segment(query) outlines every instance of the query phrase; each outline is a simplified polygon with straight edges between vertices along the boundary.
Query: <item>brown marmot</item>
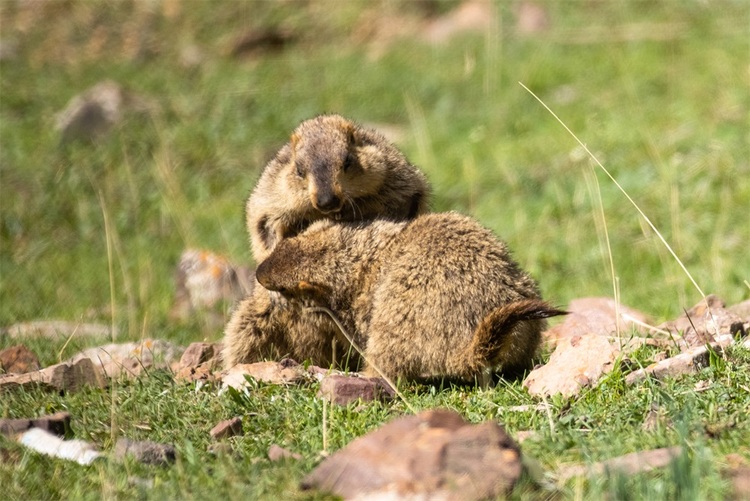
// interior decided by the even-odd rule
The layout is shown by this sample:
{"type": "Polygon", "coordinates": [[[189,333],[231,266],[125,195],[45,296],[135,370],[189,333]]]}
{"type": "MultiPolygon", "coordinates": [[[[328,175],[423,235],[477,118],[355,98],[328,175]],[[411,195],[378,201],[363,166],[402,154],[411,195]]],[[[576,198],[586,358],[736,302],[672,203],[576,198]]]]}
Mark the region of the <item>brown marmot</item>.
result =
{"type": "Polygon", "coordinates": [[[483,379],[487,369],[498,369],[504,373],[514,373],[530,367],[546,324],[545,318],[565,313],[542,301],[535,281],[512,259],[505,244],[471,218],[456,213],[425,214],[409,222],[374,221],[368,224],[322,221],[314,224],[298,236],[279,242],[273,252],[256,270],[257,279],[262,286],[281,293],[295,303],[315,303],[331,309],[364,353],[370,373],[373,365],[389,377],[419,378],[443,376],[469,380],[479,377],[483,379]]]}
{"type": "MultiPolygon", "coordinates": [[[[360,126],[338,115],[322,115],[301,123],[292,134],[291,139],[267,165],[246,204],[246,220],[255,261],[263,261],[281,240],[295,235],[317,220],[366,221],[378,218],[396,221],[411,219],[428,210],[430,189],[424,173],[408,162],[404,155],[378,132],[360,126]]],[[[286,355],[302,360],[311,359],[318,364],[324,365],[333,362],[332,343],[339,331],[329,319],[290,307],[280,294],[255,286],[247,297],[238,305],[226,327],[223,357],[226,366],[286,355]]]]}

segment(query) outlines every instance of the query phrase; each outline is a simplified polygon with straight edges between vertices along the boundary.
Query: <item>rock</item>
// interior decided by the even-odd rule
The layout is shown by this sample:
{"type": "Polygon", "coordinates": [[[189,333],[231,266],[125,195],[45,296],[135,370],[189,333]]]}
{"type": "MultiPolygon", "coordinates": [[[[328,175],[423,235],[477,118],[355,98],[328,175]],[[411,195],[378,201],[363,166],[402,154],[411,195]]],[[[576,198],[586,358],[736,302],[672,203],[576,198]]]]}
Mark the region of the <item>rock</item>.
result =
{"type": "Polygon", "coordinates": [[[37,452],[54,457],[74,461],[83,465],[88,465],[102,455],[89,443],[79,440],[62,440],[58,437],[40,428],[33,428],[21,434],[18,438],[19,443],[37,452]]]}
{"type": "Polygon", "coordinates": [[[274,462],[289,459],[299,460],[303,458],[300,454],[290,451],[275,444],[272,444],[268,450],[268,454],[269,460],[274,462]]]}
{"type": "Polygon", "coordinates": [[[186,321],[197,314],[202,315],[210,329],[224,326],[226,310],[238,300],[251,292],[254,282],[254,275],[248,268],[235,265],[226,258],[208,251],[186,250],[181,257],[175,273],[175,282],[176,290],[175,301],[169,315],[173,320],[186,321]]]}
{"type": "Polygon", "coordinates": [[[349,403],[360,399],[365,402],[376,400],[390,400],[395,396],[395,392],[384,379],[377,377],[360,377],[352,375],[331,375],[323,378],[318,395],[323,398],[339,405],[345,406],[349,403]]]}
{"type": "Polygon", "coordinates": [[[67,362],[51,366],[41,370],[22,374],[16,374],[0,375],[0,392],[17,388],[26,388],[38,385],[57,391],[74,392],[85,386],[104,387],[104,382],[99,376],[91,360],[85,359],[72,362],[67,362]]]}
{"type": "Polygon", "coordinates": [[[0,419],[0,434],[8,436],[15,435],[31,428],[39,428],[55,435],[64,436],[66,431],[70,429],[70,413],[65,411],[32,419],[0,419]]]}
{"type": "Polygon", "coordinates": [[[128,439],[122,438],[117,441],[114,452],[114,458],[122,461],[125,457],[129,455],[133,457],[138,461],[145,464],[160,465],[164,465],[175,462],[176,456],[176,451],[172,445],[159,443],[148,441],[132,441],[128,439]]]}
{"type": "Polygon", "coordinates": [[[425,41],[434,44],[444,44],[459,34],[470,32],[483,33],[491,27],[494,19],[491,2],[485,0],[466,0],[446,14],[428,23],[424,29],[422,36],[425,41]]]}
{"type": "Polygon", "coordinates": [[[17,374],[30,372],[41,369],[36,355],[24,345],[20,344],[5,349],[0,352],[0,373],[4,373],[8,374],[13,373],[17,374]]]}
{"type": "Polygon", "coordinates": [[[120,122],[127,111],[143,112],[155,111],[156,107],[153,103],[126,90],[116,82],[111,80],[104,80],[71,99],[63,110],[56,116],[56,129],[60,131],[63,142],[78,140],[92,141],[104,137],[120,122]]]}
{"type": "MultiPolygon", "coordinates": [[[[544,333],[545,343],[554,347],[563,339],[592,334],[607,336],[617,333],[617,306],[614,300],[606,297],[591,297],[572,300],[567,309],[569,313],[560,324],[555,325],[544,333]]],[[[644,329],[631,319],[644,323],[649,323],[649,318],[641,312],[620,304],[619,308],[621,332],[625,332],[629,335],[632,328],[641,331],[644,329]]]]}
{"type": "Polygon", "coordinates": [[[208,364],[204,364],[197,367],[185,367],[177,371],[174,376],[175,381],[187,382],[191,383],[201,381],[208,383],[214,382],[217,380],[216,373],[210,368],[208,364]]]}
{"type": "Polygon", "coordinates": [[[708,295],[705,300],[702,300],[677,319],[663,323],[658,328],[671,332],[674,336],[682,338],[681,346],[686,349],[715,342],[715,337],[723,334],[746,335],[746,327],[742,318],[726,309],[723,301],[714,295],[708,295]]]}
{"type": "Polygon", "coordinates": [[[305,380],[307,375],[303,367],[293,361],[287,359],[280,362],[260,362],[248,364],[239,364],[221,373],[222,386],[223,390],[230,386],[238,390],[247,386],[247,377],[263,382],[273,384],[294,384],[305,380]]]}
{"type": "MultiPolygon", "coordinates": [[[[15,324],[3,329],[3,334],[8,336],[12,339],[16,339],[33,336],[41,336],[51,338],[61,338],[65,339],[73,337],[83,337],[87,338],[91,337],[106,336],[111,338],[113,334],[109,326],[98,324],[84,323],[61,321],[33,321],[29,322],[15,324]]],[[[117,331],[115,331],[113,336],[117,336],[117,331]]]]}
{"type": "Polygon", "coordinates": [[[568,397],[578,394],[582,388],[595,385],[601,376],[613,370],[615,360],[619,354],[618,350],[603,336],[590,334],[581,336],[565,337],[561,339],[546,365],[532,370],[523,382],[523,386],[527,388],[530,394],[535,395],[547,396],[558,394],[568,397]]]}
{"type": "Polygon", "coordinates": [[[232,57],[242,57],[255,56],[270,52],[276,52],[285,48],[297,38],[293,32],[289,30],[271,27],[260,30],[255,30],[242,34],[233,41],[229,52],[232,57]]]}
{"type": "Polygon", "coordinates": [[[663,448],[632,453],[592,464],[587,466],[579,465],[567,466],[557,471],[556,476],[559,482],[564,482],[573,477],[585,475],[601,475],[607,472],[618,473],[625,475],[632,475],[668,466],[674,459],[682,453],[682,447],[676,446],[675,447],[663,448]]]}
{"type": "Polygon", "coordinates": [[[87,349],[71,358],[70,363],[85,359],[89,359],[99,371],[102,377],[109,378],[115,378],[120,376],[137,377],[144,369],[169,367],[183,352],[183,348],[163,340],[144,339],[138,342],[111,344],[87,349]]]}
{"type": "Polygon", "coordinates": [[[194,342],[189,345],[182,355],[177,368],[179,369],[187,367],[196,368],[207,363],[211,363],[214,367],[219,365],[219,358],[223,344],[221,343],[216,343],[194,342]]]}
{"type": "Polygon", "coordinates": [[[243,434],[242,421],[240,417],[235,417],[228,420],[220,421],[210,432],[210,437],[216,441],[243,434]]]}
{"type": "Polygon", "coordinates": [[[750,322],[750,300],[746,300],[746,301],[739,303],[727,308],[728,311],[744,320],[746,324],[750,322]]]}
{"type": "Polygon", "coordinates": [[[469,424],[456,412],[445,409],[436,409],[397,419],[362,437],[355,440],[325,460],[302,481],[302,489],[315,488],[348,499],[448,499],[469,500],[502,497],[510,492],[521,474],[520,449],[496,422],[487,422],[475,425],[469,424]]]}
{"type": "MultiPolygon", "coordinates": [[[[710,361],[710,353],[707,346],[697,346],[675,356],[652,364],[642,369],[637,370],[627,375],[625,379],[627,384],[634,384],[643,381],[649,376],[653,377],[660,380],[669,377],[675,377],[681,375],[695,373],[708,366],[710,361]]],[[[722,347],[717,343],[712,343],[711,348],[717,353],[722,353],[722,347]]]]}

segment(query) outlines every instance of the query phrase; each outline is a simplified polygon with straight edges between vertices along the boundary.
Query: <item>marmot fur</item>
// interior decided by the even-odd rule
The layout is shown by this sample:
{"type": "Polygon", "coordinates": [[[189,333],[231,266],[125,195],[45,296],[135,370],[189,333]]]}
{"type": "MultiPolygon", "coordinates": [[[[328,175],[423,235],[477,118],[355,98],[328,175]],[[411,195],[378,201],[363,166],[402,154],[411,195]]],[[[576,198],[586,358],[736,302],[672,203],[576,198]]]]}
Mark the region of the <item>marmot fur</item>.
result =
{"type": "MultiPolygon", "coordinates": [[[[364,128],[338,115],[322,115],[301,123],[292,134],[291,139],[267,165],[246,204],[246,220],[255,261],[262,262],[280,241],[297,234],[316,220],[331,219],[341,221],[367,221],[379,218],[396,221],[411,219],[428,210],[430,189],[424,174],[410,163],[397,148],[376,131],[364,128]]],[[[339,331],[330,319],[294,308],[279,294],[260,287],[256,283],[248,297],[239,304],[226,327],[223,357],[226,366],[286,355],[300,360],[311,359],[317,364],[326,365],[333,361],[332,344],[339,331]]]]}
{"type": "Polygon", "coordinates": [[[374,221],[368,224],[320,221],[296,237],[280,241],[273,252],[256,270],[257,281],[264,287],[279,292],[296,303],[314,303],[331,309],[364,353],[370,373],[373,365],[390,377],[416,378],[446,376],[466,380],[484,377],[488,368],[513,373],[530,367],[548,317],[564,314],[541,300],[536,283],[511,257],[505,244],[471,218],[456,213],[425,214],[409,222],[374,221]]]}

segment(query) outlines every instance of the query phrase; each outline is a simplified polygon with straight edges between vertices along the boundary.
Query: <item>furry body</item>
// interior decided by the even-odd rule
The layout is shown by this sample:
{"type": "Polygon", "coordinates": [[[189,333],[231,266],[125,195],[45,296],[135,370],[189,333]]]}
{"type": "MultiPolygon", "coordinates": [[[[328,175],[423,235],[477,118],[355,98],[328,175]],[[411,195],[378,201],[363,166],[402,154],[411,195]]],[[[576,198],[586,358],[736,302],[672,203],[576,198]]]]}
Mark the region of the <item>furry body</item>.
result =
{"type": "Polygon", "coordinates": [[[296,237],[282,241],[255,272],[260,284],[298,302],[312,302],[332,309],[363,352],[368,363],[376,366],[388,376],[414,378],[444,376],[469,380],[481,376],[490,367],[505,372],[516,372],[529,367],[538,348],[547,317],[564,314],[541,300],[536,283],[512,259],[504,243],[471,218],[454,213],[424,214],[410,222],[375,221],[368,224],[325,222],[316,223],[296,237]]]}
{"type": "MultiPolygon", "coordinates": [[[[338,115],[323,115],[301,123],[293,133],[290,140],[266,166],[246,205],[246,221],[255,260],[260,262],[267,258],[278,243],[301,232],[315,221],[323,219],[342,221],[367,221],[379,218],[396,221],[411,219],[428,210],[430,190],[424,174],[408,162],[401,152],[376,131],[363,128],[338,115]]],[[[332,363],[332,346],[338,330],[329,319],[291,307],[283,296],[260,287],[256,283],[248,297],[239,304],[226,327],[223,357],[226,366],[286,355],[301,360],[310,359],[321,365],[332,363]]]]}

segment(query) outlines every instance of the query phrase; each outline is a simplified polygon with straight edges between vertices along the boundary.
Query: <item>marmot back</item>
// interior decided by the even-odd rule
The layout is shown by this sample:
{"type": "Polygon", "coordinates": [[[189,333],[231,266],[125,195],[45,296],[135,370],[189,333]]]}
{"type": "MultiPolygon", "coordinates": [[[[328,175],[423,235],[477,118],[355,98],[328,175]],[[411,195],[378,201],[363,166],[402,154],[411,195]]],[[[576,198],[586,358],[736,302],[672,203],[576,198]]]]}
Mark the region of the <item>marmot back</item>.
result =
{"type": "Polygon", "coordinates": [[[246,205],[246,220],[255,262],[262,262],[280,240],[297,234],[314,221],[325,218],[343,221],[363,221],[380,218],[396,221],[411,219],[428,210],[430,190],[424,174],[408,162],[399,150],[376,131],[364,128],[338,115],[322,115],[301,123],[293,133],[290,140],[266,166],[246,205]]]}
{"type": "Polygon", "coordinates": [[[289,298],[320,304],[333,310],[364,351],[365,358],[388,375],[411,378],[441,376],[455,377],[467,380],[482,376],[487,368],[499,368],[504,372],[515,372],[529,367],[539,345],[546,318],[565,313],[542,302],[536,283],[511,257],[504,243],[472,219],[455,213],[425,214],[412,221],[399,223],[376,221],[369,224],[345,224],[328,221],[316,223],[297,236],[280,242],[267,260],[261,263],[256,272],[260,284],[289,298]]]}

